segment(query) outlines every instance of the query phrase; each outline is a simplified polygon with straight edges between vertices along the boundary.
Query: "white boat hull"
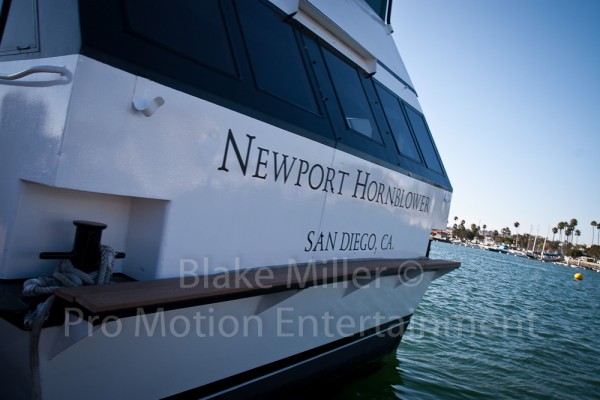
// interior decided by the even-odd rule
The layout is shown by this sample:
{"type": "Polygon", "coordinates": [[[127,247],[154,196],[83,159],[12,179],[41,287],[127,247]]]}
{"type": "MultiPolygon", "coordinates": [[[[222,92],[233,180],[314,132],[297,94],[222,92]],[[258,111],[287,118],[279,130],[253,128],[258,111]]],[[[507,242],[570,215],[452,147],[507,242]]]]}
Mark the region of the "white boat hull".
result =
{"type": "Polygon", "coordinates": [[[1,394],[16,399],[215,397],[256,397],[293,383],[392,352],[430,282],[460,264],[428,258],[430,229],[446,226],[452,194],[450,182],[393,39],[384,3],[351,0],[341,9],[328,0],[212,1],[37,0],[0,2],[0,362],[11,367],[0,375],[1,394]],[[40,284],[36,289],[52,291],[53,307],[29,329],[23,318],[45,300],[24,298],[23,285],[25,279],[66,275],[67,268],[78,279],[40,284]],[[266,269],[280,278],[273,287],[244,283],[244,273],[266,269]],[[353,276],[332,270],[338,259],[375,276],[354,286],[353,276]],[[314,265],[318,277],[281,279],[283,270],[298,265],[314,265]],[[199,288],[187,284],[210,277],[225,279],[239,272],[242,277],[199,288]],[[101,261],[102,243],[120,254],[115,265],[101,261]],[[101,270],[106,279],[110,265],[114,280],[89,277],[101,270]],[[78,229],[73,241],[73,221],[78,229]]]}
{"type": "MultiPolygon", "coordinates": [[[[294,381],[300,378],[299,373],[314,375],[320,371],[341,367],[340,363],[376,358],[393,350],[398,343],[410,318],[431,281],[444,272],[426,271],[402,283],[398,276],[382,276],[363,286],[354,286],[350,280],[234,300],[147,313],[141,308],[133,316],[123,317],[116,315],[88,316],[78,308],[66,307],[65,324],[43,328],[39,341],[39,385],[42,398],[80,398],[82,392],[90,399],[123,398],[133,399],[159,398],[182,394],[223,395],[230,391],[248,396],[256,391],[271,391],[286,381],[277,375],[293,372],[294,381]],[[379,351],[364,351],[365,342],[379,351]],[[324,364],[318,359],[329,359],[333,364],[324,364]]],[[[3,391],[13,399],[32,397],[32,372],[29,367],[29,346],[30,334],[1,320],[2,330],[9,333],[2,342],[2,354],[11,354],[13,368],[1,375],[3,391]]]]}

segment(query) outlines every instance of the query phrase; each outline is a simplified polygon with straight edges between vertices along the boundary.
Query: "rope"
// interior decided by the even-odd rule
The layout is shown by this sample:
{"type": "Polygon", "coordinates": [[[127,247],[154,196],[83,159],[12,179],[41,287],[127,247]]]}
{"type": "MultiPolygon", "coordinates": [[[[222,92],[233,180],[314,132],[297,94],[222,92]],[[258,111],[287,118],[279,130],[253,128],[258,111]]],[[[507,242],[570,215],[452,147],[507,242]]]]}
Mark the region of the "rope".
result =
{"type": "MultiPolygon", "coordinates": [[[[70,260],[64,260],[59,266],[52,276],[33,278],[24,282],[23,295],[29,297],[52,294],[58,289],[64,287],[74,287],[88,285],[102,285],[109,282],[112,274],[116,252],[108,246],[101,246],[100,266],[98,270],[88,274],[74,267],[70,260]]],[[[26,327],[31,327],[34,320],[39,316],[44,303],[39,303],[36,309],[30,311],[26,316],[24,321],[26,327]]],[[[48,315],[45,315],[45,320],[48,315]]]]}
{"type": "Polygon", "coordinates": [[[52,294],[47,299],[39,304],[25,316],[24,325],[31,329],[30,340],[30,361],[31,367],[33,399],[41,399],[41,393],[39,363],[39,340],[44,323],[47,319],[55,299],[54,291],[63,287],[73,287],[87,285],[102,285],[110,282],[115,260],[116,253],[111,247],[102,245],[101,249],[100,266],[98,270],[88,274],[74,267],[70,260],[64,260],[51,277],[32,278],[24,282],[23,296],[35,296],[52,294]]]}

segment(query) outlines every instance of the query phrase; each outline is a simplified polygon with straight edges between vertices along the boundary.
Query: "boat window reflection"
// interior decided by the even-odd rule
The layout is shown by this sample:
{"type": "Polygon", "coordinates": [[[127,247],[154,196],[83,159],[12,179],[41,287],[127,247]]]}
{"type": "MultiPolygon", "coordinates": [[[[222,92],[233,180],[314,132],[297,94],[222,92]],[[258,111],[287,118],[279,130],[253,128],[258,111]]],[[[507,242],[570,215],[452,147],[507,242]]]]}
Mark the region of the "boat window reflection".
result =
{"type": "Polygon", "coordinates": [[[409,120],[424,156],[427,167],[432,170],[441,174],[443,174],[442,168],[430,134],[428,130],[424,119],[422,115],[418,113],[411,107],[405,106],[409,120]]]}
{"type": "Polygon", "coordinates": [[[378,131],[371,108],[364,89],[362,85],[361,78],[357,70],[339,58],[335,56],[325,48],[323,52],[338,99],[345,117],[347,128],[382,143],[381,136],[378,131]]]}
{"type": "Polygon", "coordinates": [[[212,69],[234,77],[238,75],[221,7],[217,1],[210,0],[204,0],[200,2],[193,0],[130,0],[126,2],[128,26],[134,34],[155,43],[172,52],[199,63],[212,69]],[[196,40],[203,37],[210,37],[212,40],[196,40]]]}
{"type": "Polygon", "coordinates": [[[417,161],[422,162],[414,140],[403,112],[400,100],[389,92],[378,85],[377,90],[380,99],[388,122],[392,131],[396,146],[399,152],[403,155],[417,161]]]}
{"type": "Polygon", "coordinates": [[[299,47],[291,45],[297,42],[291,25],[282,23],[272,10],[262,3],[256,3],[245,1],[238,1],[237,6],[246,47],[250,57],[254,78],[259,89],[314,113],[318,113],[317,104],[299,47]]]}

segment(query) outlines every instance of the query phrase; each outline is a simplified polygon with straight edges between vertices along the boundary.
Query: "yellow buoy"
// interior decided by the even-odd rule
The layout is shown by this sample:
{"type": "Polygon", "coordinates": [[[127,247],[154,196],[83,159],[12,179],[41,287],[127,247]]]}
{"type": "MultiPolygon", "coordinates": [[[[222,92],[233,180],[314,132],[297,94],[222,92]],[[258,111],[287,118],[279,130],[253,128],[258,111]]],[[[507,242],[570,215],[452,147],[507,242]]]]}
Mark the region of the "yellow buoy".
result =
{"type": "Polygon", "coordinates": [[[574,274],[574,279],[578,280],[582,280],[583,279],[583,275],[581,273],[578,273],[574,274]]]}

